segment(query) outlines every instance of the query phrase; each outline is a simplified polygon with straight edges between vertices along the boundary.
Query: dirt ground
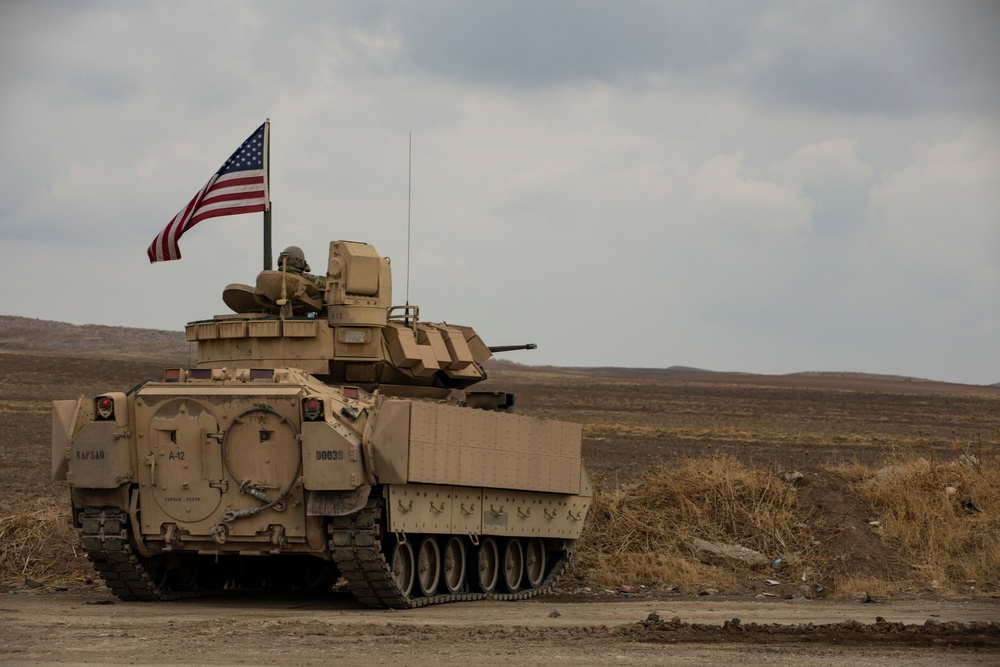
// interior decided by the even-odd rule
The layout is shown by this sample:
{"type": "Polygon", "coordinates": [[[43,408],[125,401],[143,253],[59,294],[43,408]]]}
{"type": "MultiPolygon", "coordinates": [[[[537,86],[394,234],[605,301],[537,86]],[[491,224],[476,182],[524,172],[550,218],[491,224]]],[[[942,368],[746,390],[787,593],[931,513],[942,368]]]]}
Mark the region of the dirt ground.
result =
{"type": "Polygon", "coordinates": [[[1000,658],[1000,604],[996,601],[890,601],[880,603],[725,599],[631,599],[613,602],[569,602],[556,595],[519,603],[482,602],[453,604],[410,611],[366,610],[348,598],[233,598],[154,604],[120,602],[98,589],[60,591],[25,592],[0,598],[0,663],[11,665],[142,664],[207,665],[319,665],[324,664],[430,666],[484,664],[609,665],[847,665],[868,664],[892,666],[997,665],[1000,658]]]}
{"type": "Polygon", "coordinates": [[[584,369],[530,368],[502,362],[493,367],[483,388],[514,391],[520,412],[584,423],[584,455],[590,472],[604,475],[611,481],[629,482],[642,475],[650,463],[714,454],[730,454],[750,466],[788,470],[851,462],[875,466],[888,459],[923,457],[933,461],[948,461],[962,454],[1000,453],[1000,387],[960,385],[915,379],[847,374],[806,373],[776,376],[646,369],[584,369]]]}
{"type": "MultiPolygon", "coordinates": [[[[857,600],[797,599],[692,595],[624,596],[562,588],[543,598],[517,603],[462,603],[410,611],[380,611],[363,608],[348,598],[232,598],[147,604],[118,602],[101,586],[49,584],[36,589],[20,581],[8,581],[0,599],[0,664],[23,664],[261,664],[454,665],[540,662],[553,665],[870,664],[887,665],[1000,664],[1000,601],[995,590],[962,599],[857,600]]],[[[1000,451],[1000,389],[868,376],[813,374],[779,376],[609,369],[544,369],[501,363],[492,365],[485,389],[509,389],[518,395],[517,411],[584,423],[584,464],[602,484],[621,485],[638,480],[651,464],[716,453],[732,454],[747,465],[814,472],[826,464],[858,461],[872,466],[899,456],[945,461],[961,455],[994,456],[1000,451]]],[[[43,345],[51,330],[32,337],[31,323],[18,322],[17,338],[0,336],[0,476],[5,493],[0,505],[4,513],[46,497],[69,501],[65,484],[50,482],[50,400],[128,389],[143,379],[160,377],[165,365],[185,365],[182,343],[148,348],[140,355],[128,329],[82,334],[58,327],[58,345],[43,345]]],[[[863,525],[833,477],[824,476],[802,492],[809,502],[863,525]]],[[[858,542],[843,546],[862,561],[885,562],[882,556],[858,542]]]]}

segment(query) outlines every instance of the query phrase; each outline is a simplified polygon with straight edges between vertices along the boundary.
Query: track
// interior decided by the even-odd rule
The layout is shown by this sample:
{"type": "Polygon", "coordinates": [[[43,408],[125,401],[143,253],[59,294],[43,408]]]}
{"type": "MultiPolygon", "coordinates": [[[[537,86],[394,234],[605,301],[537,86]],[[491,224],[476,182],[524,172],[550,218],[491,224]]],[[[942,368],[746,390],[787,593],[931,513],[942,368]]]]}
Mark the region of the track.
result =
{"type": "Polygon", "coordinates": [[[219,591],[197,589],[181,591],[167,590],[167,569],[150,569],[150,560],[144,559],[147,563],[142,563],[129,544],[126,513],[115,508],[84,508],[80,515],[82,541],[88,557],[105,583],[119,599],[127,601],[144,601],[171,600],[210,595],[219,591]]]}
{"type": "Polygon", "coordinates": [[[348,516],[334,517],[330,525],[330,549],[337,565],[355,597],[366,606],[405,609],[461,601],[470,601],[491,598],[497,600],[524,600],[549,592],[569,562],[568,554],[554,563],[542,583],[537,587],[510,593],[492,593],[464,592],[414,597],[406,594],[397,583],[385,555],[382,540],[382,518],[384,510],[384,499],[380,497],[371,497],[363,511],[348,516]]]}
{"type": "MultiPolygon", "coordinates": [[[[87,556],[104,582],[118,598],[124,601],[161,601],[284,590],[294,587],[268,585],[257,586],[231,571],[220,569],[217,578],[209,579],[196,568],[197,556],[193,554],[177,554],[173,569],[168,566],[169,554],[148,558],[137,554],[130,544],[128,518],[125,512],[115,508],[84,508],[80,513],[81,536],[87,556]]],[[[549,565],[545,577],[537,587],[510,592],[471,592],[466,584],[460,592],[423,596],[407,594],[399,585],[385,556],[382,535],[384,498],[371,498],[363,511],[347,516],[334,517],[329,525],[329,547],[338,569],[355,597],[366,606],[404,609],[455,602],[479,600],[489,598],[503,601],[524,600],[549,592],[568,564],[570,551],[549,565]]]]}

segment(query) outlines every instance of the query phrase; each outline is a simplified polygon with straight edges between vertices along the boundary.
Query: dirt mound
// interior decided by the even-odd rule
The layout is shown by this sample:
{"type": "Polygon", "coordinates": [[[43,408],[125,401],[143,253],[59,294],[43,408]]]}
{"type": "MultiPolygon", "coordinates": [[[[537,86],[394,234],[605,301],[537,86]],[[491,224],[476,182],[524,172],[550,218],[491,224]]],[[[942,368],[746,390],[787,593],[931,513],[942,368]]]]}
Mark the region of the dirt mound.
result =
{"type": "Polygon", "coordinates": [[[922,624],[904,624],[877,617],[875,623],[865,624],[854,620],[827,624],[811,624],[743,623],[737,617],[718,625],[686,622],[677,617],[664,621],[654,612],[645,621],[616,628],[609,633],[613,636],[643,642],[670,643],[704,643],[716,641],[737,642],[746,644],[833,643],[840,645],[890,645],[912,647],[927,647],[945,644],[951,647],[1000,648],[1000,622],[940,622],[930,619],[922,624]]]}
{"type": "MultiPolygon", "coordinates": [[[[953,621],[941,622],[931,619],[921,624],[906,624],[877,617],[874,623],[864,623],[854,620],[831,623],[743,623],[738,617],[725,621],[720,625],[684,621],[676,616],[669,620],[663,620],[654,612],[644,621],[611,627],[599,626],[539,627],[486,625],[473,628],[466,635],[473,640],[514,640],[526,642],[623,640],[650,643],[707,643],[718,642],[771,645],[816,643],[861,646],[882,645],[924,647],[947,645],[952,648],[1000,648],[1000,622],[978,621],[963,622],[953,621]]],[[[411,625],[388,623],[371,629],[357,628],[352,630],[359,638],[372,635],[410,642],[435,643],[454,637],[454,630],[446,626],[411,625]]]]}
{"type": "Polygon", "coordinates": [[[815,548],[815,555],[823,562],[826,573],[825,584],[829,587],[833,582],[851,577],[862,579],[868,577],[888,582],[896,581],[904,567],[903,559],[896,549],[884,542],[871,524],[875,520],[870,507],[851,491],[851,484],[839,471],[821,470],[802,470],[803,476],[796,481],[799,509],[810,521],[810,545],[815,548]]]}

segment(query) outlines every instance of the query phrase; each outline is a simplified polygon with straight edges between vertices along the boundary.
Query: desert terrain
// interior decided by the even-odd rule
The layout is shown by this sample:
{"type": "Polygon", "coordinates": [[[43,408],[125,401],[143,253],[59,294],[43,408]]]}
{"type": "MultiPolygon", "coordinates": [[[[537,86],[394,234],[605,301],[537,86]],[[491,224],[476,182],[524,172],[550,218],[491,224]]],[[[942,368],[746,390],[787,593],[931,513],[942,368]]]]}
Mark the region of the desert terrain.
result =
{"type": "Polygon", "coordinates": [[[509,353],[490,363],[486,388],[513,391],[521,413],[583,423],[584,462],[601,491],[575,561],[553,593],[524,603],[463,603],[403,612],[365,609],[340,592],[321,598],[230,598],[151,604],[119,602],[99,583],[75,544],[65,483],[50,482],[50,401],[129,388],[171,366],[188,366],[193,355],[182,333],[72,325],[0,315],[0,482],[6,490],[0,505],[0,662],[7,664],[313,664],[325,663],[423,665],[543,661],[552,664],[849,664],[997,664],[1000,654],[1000,550],[997,540],[1000,451],[1000,387],[959,385],[909,378],[815,372],[772,376],[671,369],[555,368],[529,366],[531,352],[509,353]],[[689,545],[696,536],[753,547],[775,562],[762,569],[698,558],[689,545]],[[891,501],[910,494],[929,499],[926,514],[942,513],[936,524],[891,501]]]}

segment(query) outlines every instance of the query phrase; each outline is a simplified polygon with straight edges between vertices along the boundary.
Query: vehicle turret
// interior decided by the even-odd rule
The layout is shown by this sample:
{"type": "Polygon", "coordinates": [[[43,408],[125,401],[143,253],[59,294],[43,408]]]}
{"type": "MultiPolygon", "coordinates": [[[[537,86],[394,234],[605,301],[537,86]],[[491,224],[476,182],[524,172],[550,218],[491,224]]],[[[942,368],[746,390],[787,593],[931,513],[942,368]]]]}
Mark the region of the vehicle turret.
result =
{"type": "MultiPolygon", "coordinates": [[[[449,388],[465,388],[486,378],[482,366],[493,354],[471,327],[446,323],[422,322],[418,306],[393,306],[390,258],[380,256],[370,244],[334,240],[330,243],[325,275],[310,275],[300,248],[292,246],[279,256],[279,270],[260,271],[254,286],[230,283],[223,292],[223,301],[234,313],[189,323],[186,328],[187,340],[198,342],[198,368],[298,367],[331,382],[349,382],[391,391],[391,385],[449,388]]],[[[504,346],[504,349],[530,349],[530,346],[504,346]]]]}

